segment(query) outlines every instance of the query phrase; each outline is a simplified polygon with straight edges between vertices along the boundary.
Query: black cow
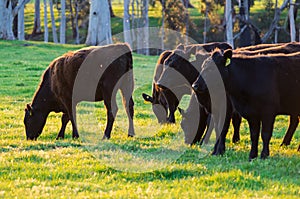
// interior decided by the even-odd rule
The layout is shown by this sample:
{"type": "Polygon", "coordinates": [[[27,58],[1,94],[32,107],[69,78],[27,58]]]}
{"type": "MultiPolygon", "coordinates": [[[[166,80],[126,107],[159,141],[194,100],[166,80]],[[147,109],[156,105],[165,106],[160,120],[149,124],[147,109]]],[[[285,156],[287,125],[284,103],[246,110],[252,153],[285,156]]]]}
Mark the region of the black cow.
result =
{"type": "Polygon", "coordinates": [[[51,111],[58,112],[63,112],[62,119],[62,126],[56,139],[64,138],[64,134],[67,123],[71,121],[73,130],[72,135],[73,138],[79,138],[76,122],[76,104],[82,101],[104,101],[107,111],[107,123],[103,138],[108,139],[110,138],[115,116],[117,112],[116,95],[116,91],[120,88],[123,99],[123,101],[129,121],[128,136],[134,136],[133,117],[133,102],[132,98],[133,86],[132,57],[131,50],[127,44],[116,44],[99,47],[91,47],[72,52],[67,53],[55,59],[49,66],[44,73],[40,84],[33,98],[32,103],[27,105],[24,121],[27,139],[36,139],[41,134],[48,115],[51,111]]]}
{"type": "MultiPolygon", "coordinates": [[[[260,129],[261,124],[262,128],[263,149],[260,157],[263,159],[269,156],[269,144],[272,134],[273,127],[276,115],[282,114],[287,115],[299,116],[300,110],[300,106],[299,102],[300,98],[300,65],[300,53],[286,54],[275,54],[248,56],[238,54],[233,56],[232,50],[226,50],[224,53],[220,50],[216,50],[204,63],[200,74],[197,80],[192,87],[200,94],[208,94],[208,87],[217,88],[220,86],[214,84],[215,78],[214,74],[220,74],[225,87],[226,92],[229,96],[234,107],[248,122],[250,128],[251,140],[251,148],[249,160],[256,158],[258,154],[258,144],[260,129]]],[[[217,148],[225,148],[225,140],[226,134],[221,134],[217,144],[222,145],[217,148]]],[[[229,106],[227,109],[233,108],[229,106]]],[[[219,92],[217,89],[215,92],[219,92]]]]}
{"type": "MultiPolygon", "coordinates": [[[[216,48],[230,49],[232,48],[229,44],[216,42],[217,43],[211,43],[199,45],[190,45],[183,48],[178,48],[171,53],[165,61],[165,67],[157,83],[162,89],[169,88],[174,92],[179,99],[185,94],[191,94],[191,85],[196,79],[199,74],[200,68],[204,60],[209,56],[208,52],[210,52],[216,48]],[[190,59],[193,54],[196,59],[192,61],[188,59],[190,59]]],[[[209,124],[209,114],[201,107],[196,108],[198,104],[195,100],[191,100],[190,105],[190,111],[186,112],[182,110],[180,111],[183,117],[181,124],[182,129],[184,130],[185,136],[185,142],[189,144],[193,144],[200,141],[206,129],[206,134],[210,132],[208,124],[209,124]],[[198,116],[194,116],[192,112],[196,114],[198,116]],[[196,123],[199,126],[195,126],[196,123]]],[[[242,119],[236,114],[233,121],[235,132],[233,137],[233,141],[236,142],[240,139],[239,136],[239,126],[242,119]]]]}
{"type": "Polygon", "coordinates": [[[152,105],[152,109],[157,118],[159,123],[164,123],[168,122],[171,123],[175,123],[175,116],[174,114],[176,110],[179,103],[179,101],[175,95],[172,91],[168,89],[164,89],[164,90],[158,87],[156,83],[160,76],[163,70],[163,64],[165,60],[165,59],[173,52],[168,50],[161,53],[161,54],[157,62],[154,73],[152,88],[152,96],[149,95],[144,93],[142,95],[145,101],[150,102],[152,105]],[[168,115],[169,112],[169,117],[168,115]]]}

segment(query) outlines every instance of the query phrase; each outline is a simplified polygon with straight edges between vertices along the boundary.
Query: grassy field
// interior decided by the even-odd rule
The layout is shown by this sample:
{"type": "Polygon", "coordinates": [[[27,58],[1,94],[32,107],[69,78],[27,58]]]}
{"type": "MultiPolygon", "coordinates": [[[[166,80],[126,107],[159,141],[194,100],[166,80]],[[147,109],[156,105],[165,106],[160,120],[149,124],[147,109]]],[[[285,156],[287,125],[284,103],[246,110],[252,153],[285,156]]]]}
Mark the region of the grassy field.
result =
{"type": "MultiPolygon", "coordinates": [[[[60,114],[50,114],[42,134],[37,141],[26,141],[23,120],[25,104],[30,102],[44,70],[52,59],[70,50],[78,49],[79,46],[68,45],[64,46],[34,42],[0,41],[0,182],[0,198],[100,198],[234,198],[298,198],[300,194],[300,153],[296,151],[300,140],[299,129],[296,133],[290,147],[279,147],[288,124],[287,117],[278,117],[275,124],[274,135],[270,143],[271,157],[263,161],[258,159],[248,163],[248,155],[250,147],[250,138],[247,125],[244,120],[241,127],[241,141],[236,144],[231,144],[232,129],[230,129],[227,141],[227,151],[223,157],[208,156],[206,151],[198,146],[190,147],[183,144],[183,133],[179,124],[162,126],[158,125],[149,104],[144,104],[141,96],[142,92],[150,92],[152,73],[157,57],[148,57],[134,54],[135,93],[134,91],[136,138],[127,138],[127,122],[124,111],[121,106],[114,127],[111,141],[101,141],[106,120],[103,102],[95,103],[81,103],[77,109],[79,121],[80,140],[71,140],[71,124],[67,128],[65,140],[55,141],[60,125],[60,114]]],[[[181,106],[186,107],[187,96],[181,106]]],[[[177,114],[178,122],[181,117],[177,114]]]]}

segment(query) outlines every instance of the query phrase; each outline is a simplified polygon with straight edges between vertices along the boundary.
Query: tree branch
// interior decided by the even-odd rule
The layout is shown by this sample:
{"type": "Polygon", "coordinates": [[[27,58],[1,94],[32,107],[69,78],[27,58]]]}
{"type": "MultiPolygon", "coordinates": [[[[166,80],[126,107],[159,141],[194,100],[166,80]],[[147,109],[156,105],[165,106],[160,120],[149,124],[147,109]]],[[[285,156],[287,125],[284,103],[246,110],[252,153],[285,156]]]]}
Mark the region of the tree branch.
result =
{"type": "Polygon", "coordinates": [[[20,3],[18,3],[18,5],[13,9],[12,13],[13,17],[15,17],[20,9],[22,7],[26,4],[30,2],[30,0],[24,0],[20,3]]]}

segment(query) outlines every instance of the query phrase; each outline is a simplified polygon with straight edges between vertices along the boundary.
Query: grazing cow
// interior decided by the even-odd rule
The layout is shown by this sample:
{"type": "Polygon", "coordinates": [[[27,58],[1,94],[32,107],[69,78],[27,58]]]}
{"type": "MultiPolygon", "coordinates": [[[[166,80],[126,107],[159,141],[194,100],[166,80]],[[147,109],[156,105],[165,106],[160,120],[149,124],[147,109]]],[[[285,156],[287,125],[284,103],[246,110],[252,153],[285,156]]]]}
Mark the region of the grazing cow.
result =
{"type": "MultiPolygon", "coordinates": [[[[234,56],[232,50],[226,50],[224,53],[220,50],[216,50],[204,63],[197,81],[193,84],[193,88],[200,94],[204,94],[208,92],[208,86],[217,87],[214,83],[214,78],[211,74],[220,74],[225,86],[226,92],[229,96],[234,107],[248,122],[250,128],[251,140],[251,148],[249,160],[256,158],[258,154],[258,143],[261,124],[262,128],[261,134],[263,142],[263,149],[260,157],[263,159],[269,156],[269,144],[272,134],[273,127],[276,115],[284,114],[285,115],[299,115],[300,111],[300,93],[298,92],[300,88],[300,53],[284,54],[275,54],[248,56],[237,54],[234,56]]],[[[225,140],[226,134],[221,134],[218,143],[220,148],[225,148],[225,140]]]]}
{"type": "MultiPolygon", "coordinates": [[[[203,62],[209,55],[207,52],[210,52],[216,48],[230,49],[232,48],[229,44],[225,43],[212,43],[197,45],[192,45],[186,46],[183,50],[182,48],[178,48],[172,52],[172,54],[166,59],[164,64],[165,68],[160,77],[158,81],[158,85],[162,88],[172,88],[172,91],[175,91],[177,97],[181,99],[183,94],[191,94],[191,85],[196,79],[199,74],[200,68],[203,62]],[[189,61],[190,56],[194,54],[197,60],[189,61]],[[179,88],[181,88],[179,92],[179,88]]],[[[188,144],[193,144],[200,141],[202,143],[201,139],[206,129],[206,134],[209,134],[211,128],[206,128],[207,124],[209,124],[209,114],[201,107],[195,108],[200,105],[195,100],[191,100],[190,105],[194,108],[190,108],[188,112],[181,110],[180,111],[183,117],[181,124],[182,129],[184,130],[185,136],[185,142],[188,144]]],[[[233,141],[236,142],[239,140],[239,127],[241,119],[236,113],[233,122],[235,131],[233,138],[233,141]]]]}
{"type": "Polygon", "coordinates": [[[132,98],[133,86],[132,57],[131,50],[127,44],[117,44],[100,47],[92,47],[81,49],[77,51],[67,53],[59,57],[52,61],[44,73],[40,84],[34,96],[31,104],[27,104],[24,121],[27,139],[35,140],[41,134],[48,115],[51,111],[58,112],[63,112],[62,119],[62,126],[56,139],[64,138],[64,134],[67,123],[71,121],[73,130],[72,135],[73,138],[79,138],[76,122],[76,104],[82,101],[104,101],[107,111],[107,123],[103,139],[108,139],[110,138],[115,116],[117,112],[116,97],[117,90],[120,89],[123,99],[123,104],[126,108],[126,112],[129,120],[128,136],[134,136],[133,117],[134,112],[133,107],[134,104],[132,98]]]}
{"type": "Polygon", "coordinates": [[[163,70],[163,64],[166,58],[170,55],[172,51],[167,50],[167,51],[162,52],[157,62],[154,73],[152,88],[152,98],[151,96],[144,93],[142,95],[145,101],[149,102],[153,105],[152,106],[153,111],[157,118],[159,123],[164,123],[168,122],[171,123],[175,123],[175,116],[174,114],[176,110],[179,103],[179,101],[175,95],[171,90],[167,89],[162,90],[158,87],[156,83],[160,76],[163,70]],[[169,116],[167,116],[168,111],[169,109],[169,116]]]}

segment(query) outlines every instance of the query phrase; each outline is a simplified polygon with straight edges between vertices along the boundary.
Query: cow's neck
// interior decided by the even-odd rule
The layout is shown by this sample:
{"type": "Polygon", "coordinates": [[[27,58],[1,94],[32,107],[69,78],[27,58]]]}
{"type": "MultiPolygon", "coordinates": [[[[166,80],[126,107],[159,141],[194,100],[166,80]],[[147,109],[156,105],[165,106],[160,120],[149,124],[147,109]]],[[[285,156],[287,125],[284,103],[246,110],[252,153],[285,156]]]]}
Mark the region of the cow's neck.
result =
{"type": "Polygon", "coordinates": [[[53,103],[55,99],[54,93],[51,90],[50,80],[49,75],[47,70],[43,77],[43,79],[34,97],[32,102],[32,106],[33,108],[41,111],[47,113],[51,112],[54,107],[53,108],[53,103]]]}

